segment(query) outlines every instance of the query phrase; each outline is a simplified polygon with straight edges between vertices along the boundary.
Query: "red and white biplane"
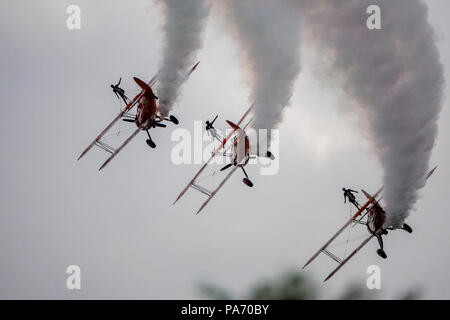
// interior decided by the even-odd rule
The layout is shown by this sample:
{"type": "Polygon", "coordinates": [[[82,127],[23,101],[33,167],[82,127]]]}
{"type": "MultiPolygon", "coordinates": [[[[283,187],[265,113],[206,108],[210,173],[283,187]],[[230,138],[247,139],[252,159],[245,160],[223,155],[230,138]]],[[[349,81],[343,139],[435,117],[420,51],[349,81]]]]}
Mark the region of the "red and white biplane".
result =
{"type": "MultiPolygon", "coordinates": [[[[103,169],[140,131],[146,131],[148,138],[146,142],[149,147],[155,148],[156,146],[151,137],[149,131],[150,128],[161,127],[167,127],[162,121],[169,121],[177,125],[179,122],[175,116],[171,115],[168,118],[161,115],[156,102],[158,98],[153,92],[152,87],[158,80],[159,72],[147,83],[135,77],[132,79],[137,83],[141,90],[132,100],[127,99],[123,94],[122,97],[125,101],[129,101],[124,108],[105,128],[91,143],[81,154],[78,158],[79,161],[94,145],[111,154],[101,166],[99,170],[103,169]],[[109,145],[105,142],[101,140],[105,135],[120,119],[126,122],[131,122],[135,123],[137,128],[125,141],[116,148],[109,145]],[[131,113],[132,108],[137,105],[137,109],[135,114],[131,113]]],[[[186,80],[199,64],[198,61],[186,75],[184,80],[186,80]]]]}
{"type": "MultiPolygon", "coordinates": [[[[241,126],[252,111],[253,106],[252,104],[237,123],[226,121],[232,129],[226,137],[222,137],[213,126],[213,124],[217,118],[217,115],[212,122],[206,121],[206,129],[209,134],[220,143],[206,163],[204,164],[178,196],[174,202],[174,204],[191,188],[200,192],[208,197],[206,201],[201,206],[197,212],[198,215],[204,208],[223,186],[226,182],[239,167],[244,173],[243,183],[249,187],[253,187],[253,184],[249,178],[244,168],[248,163],[250,159],[259,156],[250,154],[250,139],[245,131],[254,118],[250,118],[242,128],[241,126]],[[198,180],[201,174],[217,155],[219,155],[229,159],[229,163],[219,170],[223,171],[233,166],[226,176],[218,185],[215,189],[211,191],[199,185],[198,180]],[[231,147],[231,153],[227,152],[231,147]]],[[[264,156],[274,160],[274,157],[270,151],[267,151],[264,156]]]]}
{"type": "MultiPolygon", "coordinates": [[[[376,251],[378,255],[385,259],[387,256],[383,248],[383,244],[382,235],[387,235],[389,230],[396,230],[391,227],[384,225],[386,218],[386,214],[379,202],[382,198],[380,197],[383,190],[382,186],[373,196],[363,190],[362,191],[368,201],[363,205],[361,207],[357,206],[358,210],[310,259],[306,262],[303,268],[307,266],[322,253],[338,263],[338,265],[327,277],[324,281],[329,279],[339,270],[361,249],[373,238],[376,237],[381,248],[376,251]],[[347,256],[343,260],[329,250],[330,245],[334,242],[339,235],[343,233],[346,228],[351,225],[353,227],[359,225],[366,226],[369,233],[369,236],[355,249],[347,256]]],[[[437,167],[435,167],[423,177],[426,181],[433,174],[437,167]]],[[[401,229],[406,231],[412,233],[411,227],[404,223],[401,229]]]]}

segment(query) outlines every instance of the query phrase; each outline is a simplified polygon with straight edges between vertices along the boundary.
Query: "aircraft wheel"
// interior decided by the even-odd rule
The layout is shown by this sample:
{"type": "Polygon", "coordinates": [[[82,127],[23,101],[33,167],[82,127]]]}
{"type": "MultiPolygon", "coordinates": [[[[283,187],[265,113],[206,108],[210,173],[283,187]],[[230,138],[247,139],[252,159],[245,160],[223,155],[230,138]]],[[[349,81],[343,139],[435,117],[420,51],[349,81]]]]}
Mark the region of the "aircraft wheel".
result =
{"type": "Polygon", "coordinates": [[[174,116],[172,114],[169,118],[174,124],[178,125],[179,123],[178,119],[174,116]]]}
{"type": "Polygon", "coordinates": [[[154,148],[156,147],[156,145],[152,140],[148,139],[147,138],[146,142],[149,147],[154,148]]]}
{"type": "Polygon", "coordinates": [[[273,154],[269,151],[267,151],[266,154],[266,156],[272,160],[276,159],[275,158],[273,154]]]}
{"type": "Polygon", "coordinates": [[[404,224],[403,225],[403,229],[409,233],[412,233],[412,228],[408,225],[406,223],[404,224]]]}
{"type": "Polygon", "coordinates": [[[378,255],[384,259],[388,258],[387,257],[386,253],[383,251],[385,250],[379,249],[378,248],[377,253],[378,255]]]}
{"type": "Polygon", "coordinates": [[[244,178],[243,181],[243,183],[247,185],[249,187],[253,187],[253,183],[247,178],[244,178]]]}

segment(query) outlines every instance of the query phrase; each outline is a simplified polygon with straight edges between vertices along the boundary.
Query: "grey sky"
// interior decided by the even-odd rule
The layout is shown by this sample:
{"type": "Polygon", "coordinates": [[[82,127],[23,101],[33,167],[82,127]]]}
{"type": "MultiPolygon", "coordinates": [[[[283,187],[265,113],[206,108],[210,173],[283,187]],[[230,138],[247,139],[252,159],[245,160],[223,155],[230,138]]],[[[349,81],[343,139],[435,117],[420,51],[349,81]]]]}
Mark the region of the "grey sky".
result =
{"type": "MultiPolygon", "coordinates": [[[[344,186],[375,191],[381,184],[382,171],[377,159],[358,127],[357,121],[340,90],[317,81],[314,75],[313,54],[302,44],[302,71],[296,83],[294,95],[281,127],[280,172],[274,176],[258,176],[258,167],[248,168],[256,186],[251,191],[242,184],[240,173],[234,176],[200,216],[193,215],[204,197],[191,191],[173,207],[172,201],[199,166],[172,165],[170,129],[157,129],[153,134],[158,147],[154,151],[145,146],[145,136],[141,133],[102,173],[96,170],[106,157],[104,151],[94,150],[78,163],[75,158],[119,109],[119,103],[108,86],[122,77],[123,88],[137,93],[132,77],[149,78],[156,72],[160,61],[162,16],[150,1],[6,1],[1,2],[0,19],[1,47],[0,51],[1,107],[0,130],[2,154],[0,161],[1,192],[0,197],[0,298],[200,298],[196,285],[202,281],[211,281],[241,294],[254,282],[289,268],[308,273],[319,283],[325,296],[330,297],[353,281],[365,288],[367,265],[378,264],[382,271],[382,288],[378,297],[391,298],[409,288],[422,288],[425,298],[450,298],[449,277],[450,261],[447,192],[450,129],[445,125],[450,119],[446,101],[439,122],[439,135],[431,163],[440,167],[421,193],[423,197],[408,221],[415,231],[412,235],[399,231],[391,233],[385,242],[388,259],[383,262],[375,253],[377,245],[374,241],[330,281],[322,286],[321,281],[335,265],[322,257],[305,272],[299,270],[307,258],[343,223],[349,212],[340,190],[344,186]],[[82,273],[82,291],[68,291],[65,287],[65,268],[71,264],[81,265],[82,273]],[[78,31],[66,30],[66,7],[77,3],[82,9],[82,28],[78,31]]],[[[248,104],[249,89],[238,54],[237,42],[224,30],[223,16],[213,7],[205,32],[204,46],[199,55],[200,65],[186,84],[174,111],[184,128],[192,129],[194,120],[205,120],[219,114],[218,122],[238,119],[248,104]]],[[[436,30],[441,57],[448,80],[450,55],[448,19],[450,4],[444,0],[429,0],[430,22],[436,30]]]]}

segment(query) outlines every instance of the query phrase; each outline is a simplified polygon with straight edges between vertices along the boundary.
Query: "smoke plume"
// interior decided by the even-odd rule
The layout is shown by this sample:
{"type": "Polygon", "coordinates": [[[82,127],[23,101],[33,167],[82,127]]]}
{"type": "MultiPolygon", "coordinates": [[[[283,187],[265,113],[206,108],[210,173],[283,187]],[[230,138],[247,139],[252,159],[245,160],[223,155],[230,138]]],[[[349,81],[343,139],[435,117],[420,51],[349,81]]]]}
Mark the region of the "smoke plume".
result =
{"type": "Polygon", "coordinates": [[[302,28],[309,44],[316,44],[319,54],[326,58],[334,85],[339,84],[361,108],[363,117],[384,171],[384,199],[387,216],[386,226],[400,227],[418,199],[418,192],[424,185],[424,176],[429,167],[429,161],[437,134],[437,122],[443,98],[443,70],[435,42],[435,35],[427,20],[427,8],[420,0],[347,0],[343,1],[305,0],[303,9],[304,17],[302,28]],[[382,30],[369,30],[366,26],[367,12],[368,5],[380,5],[382,30]]]}
{"type": "Polygon", "coordinates": [[[291,0],[273,1],[241,0],[227,0],[226,7],[230,21],[230,29],[238,40],[248,72],[250,77],[251,93],[250,99],[255,105],[255,116],[252,126],[258,129],[265,128],[269,129],[277,127],[281,119],[283,109],[288,105],[292,92],[294,83],[300,69],[299,49],[300,41],[300,11],[295,9],[291,0]]]}
{"type": "Polygon", "coordinates": [[[181,86],[186,79],[188,71],[195,63],[198,50],[202,47],[202,34],[209,12],[209,3],[205,0],[157,0],[161,5],[165,17],[165,21],[163,26],[164,38],[164,44],[161,63],[158,90],[160,114],[167,115],[172,108],[178,97],[180,92],[181,86]]]}

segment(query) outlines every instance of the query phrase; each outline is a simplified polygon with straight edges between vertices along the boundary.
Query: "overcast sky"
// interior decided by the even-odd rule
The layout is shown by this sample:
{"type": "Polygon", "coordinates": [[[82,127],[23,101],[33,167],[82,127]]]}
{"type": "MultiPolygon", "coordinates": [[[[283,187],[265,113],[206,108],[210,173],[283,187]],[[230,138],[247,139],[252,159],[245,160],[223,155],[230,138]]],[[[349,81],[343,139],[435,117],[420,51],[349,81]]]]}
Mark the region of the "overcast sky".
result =
{"type": "MultiPolygon", "coordinates": [[[[384,242],[388,260],[381,260],[376,254],[377,244],[374,240],[325,285],[321,282],[336,264],[321,257],[305,271],[299,268],[346,220],[350,209],[343,201],[342,186],[375,192],[382,183],[382,170],[369,142],[364,138],[342,92],[316,80],[314,74],[313,55],[306,42],[302,44],[302,71],[296,83],[295,92],[280,129],[279,174],[261,177],[257,166],[247,169],[256,187],[250,189],[241,182],[242,174],[238,171],[198,217],[195,213],[205,197],[191,191],[173,207],[172,202],[200,166],[173,164],[169,155],[175,143],[169,140],[173,126],[152,131],[157,149],[148,149],[143,132],[101,172],[96,171],[107,156],[102,150],[94,150],[77,163],[77,156],[119,110],[120,104],[108,86],[122,77],[122,86],[132,94],[138,91],[132,76],[148,79],[157,71],[161,56],[161,11],[150,1],[21,1],[3,0],[0,6],[0,62],[1,104],[0,131],[2,155],[0,159],[0,298],[201,298],[197,284],[207,281],[226,287],[239,296],[244,294],[249,285],[288,269],[304,272],[318,283],[325,297],[332,297],[353,282],[365,289],[368,265],[381,266],[382,277],[379,298],[393,298],[410,288],[421,288],[423,298],[450,298],[450,238],[447,201],[450,154],[448,147],[450,114],[445,101],[439,122],[439,135],[431,163],[440,166],[421,193],[422,197],[408,221],[415,231],[410,235],[402,231],[391,232],[384,242]],[[66,266],[78,264],[82,271],[82,290],[66,290],[66,266]],[[81,9],[81,30],[71,31],[66,28],[66,7],[77,3],[81,9]]],[[[220,12],[213,7],[205,32],[204,46],[199,55],[200,65],[186,84],[174,111],[182,127],[192,130],[194,120],[205,120],[219,114],[218,127],[225,128],[224,119],[237,120],[249,104],[249,92],[236,41],[227,32],[220,12]]],[[[446,0],[429,0],[430,22],[436,31],[441,58],[448,79],[450,55],[448,16],[450,5],[446,0]]],[[[115,143],[122,135],[111,138],[115,143]]]]}

